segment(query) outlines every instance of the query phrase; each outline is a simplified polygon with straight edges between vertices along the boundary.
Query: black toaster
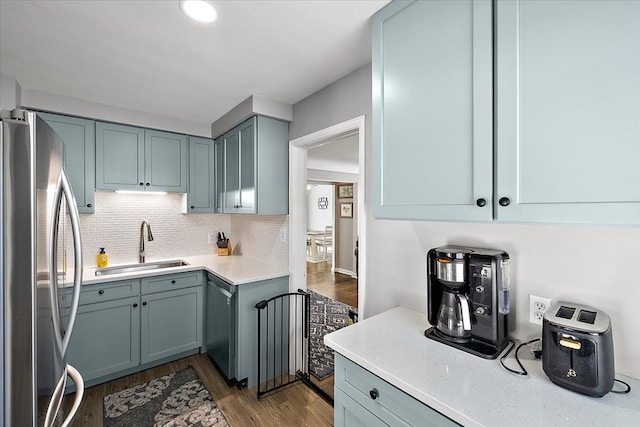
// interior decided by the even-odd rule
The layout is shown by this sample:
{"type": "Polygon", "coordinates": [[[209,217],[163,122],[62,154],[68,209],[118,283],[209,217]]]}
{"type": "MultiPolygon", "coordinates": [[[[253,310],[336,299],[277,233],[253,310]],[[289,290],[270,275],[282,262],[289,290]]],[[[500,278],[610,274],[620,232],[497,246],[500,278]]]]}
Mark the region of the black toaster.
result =
{"type": "Polygon", "coordinates": [[[588,306],[564,302],[553,304],[545,313],[543,319],[542,343],[543,359],[543,370],[552,382],[567,389],[594,397],[601,397],[612,389],[615,377],[613,344],[610,318],[606,313],[588,306]]]}

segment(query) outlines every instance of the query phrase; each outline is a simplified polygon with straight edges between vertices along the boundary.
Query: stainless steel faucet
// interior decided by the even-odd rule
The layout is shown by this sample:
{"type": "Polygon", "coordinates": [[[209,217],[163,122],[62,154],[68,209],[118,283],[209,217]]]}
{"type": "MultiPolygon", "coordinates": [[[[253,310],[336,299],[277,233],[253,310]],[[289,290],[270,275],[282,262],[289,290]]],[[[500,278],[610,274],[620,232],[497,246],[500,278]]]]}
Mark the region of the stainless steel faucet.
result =
{"type": "Polygon", "coordinates": [[[146,223],[147,229],[147,240],[152,241],[154,240],[150,225],[147,220],[143,220],[140,227],[140,236],[139,259],[139,263],[145,263],[145,258],[146,252],[145,254],[144,232],[144,227],[146,223]]]}

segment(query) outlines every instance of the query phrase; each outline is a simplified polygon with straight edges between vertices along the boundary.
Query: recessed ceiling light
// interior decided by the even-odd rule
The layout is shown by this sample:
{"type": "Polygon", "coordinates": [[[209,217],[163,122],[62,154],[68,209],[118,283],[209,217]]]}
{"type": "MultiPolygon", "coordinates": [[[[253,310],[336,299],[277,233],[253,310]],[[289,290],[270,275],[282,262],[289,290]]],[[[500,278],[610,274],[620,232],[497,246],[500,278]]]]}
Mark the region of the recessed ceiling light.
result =
{"type": "Polygon", "coordinates": [[[180,0],[179,2],[180,8],[185,15],[199,22],[210,23],[217,19],[217,13],[211,2],[206,0],[180,0]]]}

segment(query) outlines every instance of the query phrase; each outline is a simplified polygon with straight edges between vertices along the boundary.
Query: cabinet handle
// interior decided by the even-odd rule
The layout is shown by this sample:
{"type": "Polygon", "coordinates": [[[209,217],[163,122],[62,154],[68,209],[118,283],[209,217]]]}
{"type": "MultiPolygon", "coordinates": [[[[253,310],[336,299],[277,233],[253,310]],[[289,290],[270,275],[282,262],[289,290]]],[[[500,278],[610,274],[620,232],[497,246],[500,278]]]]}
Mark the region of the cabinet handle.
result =
{"type": "Polygon", "coordinates": [[[375,388],[373,388],[369,393],[371,398],[374,400],[375,400],[379,397],[379,393],[377,389],[375,388]]]}
{"type": "Polygon", "coordinates": [[[98,294],[99,293],[101,295],[105,294],[104,293],[104,290],[99,290],[98,294]]]}
{"type": "Polygon", "coordinates": [[[133,306],[135,308],[139,305],[136,303],[134,303],[133,306]]]}
{"type": "Polygon", "coordinates": [[[174,280],[172,280],[171,283],[174,284],[177,282],[174,280]]]}
{"type": "Polygon", "coordinates": [[[150,182],[149,184],[147,181],[146,186],[150,186],[150,182]]]}
{"type": "Polygon", "coordinates": [[[87,204],[87,207],[90,208],[92,207],[92,204],[87,204]]]}
{"type": "Polygon", "coordinates": [[[486,199],[482,198],[478,198],[480,199],[477,199],[476,204],[478,207],[484,207],[487,203],[486,199]]]}
{"type": "Polygon", "coordinates": [[[506,207],[507,206],[510,204],[510,199],[507,197],[503,197],[499,199],[499,202],[500,206],[506,207]]]}
{"type": "Polygon", "coordinates": [[[144,183],[142,182],[139,183],[140,186],[144,186],[144,183]]]}
{"type": "Polygon", "coordinates": [[[143,306],[146,306],[147,304],[146,300],[145,302],[142,303],[143,306]]]}

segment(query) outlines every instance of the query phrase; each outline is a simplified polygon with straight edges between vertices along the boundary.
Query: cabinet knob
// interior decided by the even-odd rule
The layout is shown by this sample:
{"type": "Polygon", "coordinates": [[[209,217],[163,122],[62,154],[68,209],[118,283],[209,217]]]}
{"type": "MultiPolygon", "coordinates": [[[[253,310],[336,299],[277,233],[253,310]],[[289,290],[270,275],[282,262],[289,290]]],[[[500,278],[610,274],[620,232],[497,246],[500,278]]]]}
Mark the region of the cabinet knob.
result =
{"type": "Polygon", "coordinates": [[[190,206],[191,210],[192,209],[196,208],[194,206],[190,206]]]}
{"type": "Polygon", "coordinates": [[[375,388],[373,388],[369,393],[371,398],[374,400],[375,400],[379,397],[379,393],[377,389],[375,388]]]}
{"type": "Polygon", "coordinates": [[[133,306],[135,308],[139,305],[136,303],[134,303],[133,306]]]}
{"type": "Polygon", "coordinates": [[[104,290],[99,290],[98,294],[99,293],[101,295],[105,294],[104,293],[104,290]]]}
{"type": "Polygon", "coordinates": [[[177,282],[174,280],[172,280],[171,283],[174,284],[177,282]]]}
{"type": "Polygon", "coordinates": [[[510,199],[507,197],[503,197],[499,199],[499,202],[500,206],[506,207],[507,206],[510,204],[510,199]]]}
{"type": "Polygon", "coordinates": [[[146,186],[150,186],[150,182],[149,184],[147,181],[146,186]]]}
{"type": "Polygon", "coordinates": [[[486,199],[482,198],[478,198],[480,199],[477,199],[476,204],[478,207],[484,207],[487,203],[486,199]]]}
{"type": "Polygon", "coordinates": [[[146,300],[145,302],[142,303],[143,306],[146,306],[147,304],[146,300]]]}
{"type": "Polygon", "coordinates": [[[87,207],[90,208],[92,207],[92,204],[87,204],[87,207]]]}
{"type": "Polygon", "coordinates": [[[144,183],[142,182],[139,183],[140,186],[144,186],[144,183]]]}

